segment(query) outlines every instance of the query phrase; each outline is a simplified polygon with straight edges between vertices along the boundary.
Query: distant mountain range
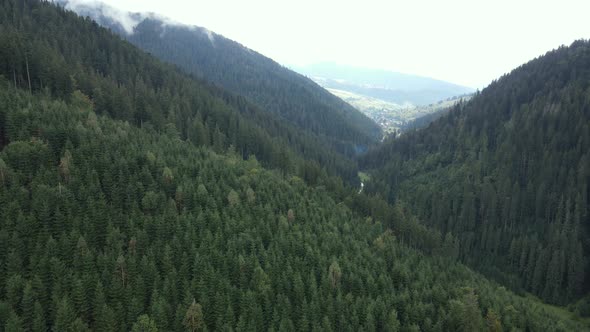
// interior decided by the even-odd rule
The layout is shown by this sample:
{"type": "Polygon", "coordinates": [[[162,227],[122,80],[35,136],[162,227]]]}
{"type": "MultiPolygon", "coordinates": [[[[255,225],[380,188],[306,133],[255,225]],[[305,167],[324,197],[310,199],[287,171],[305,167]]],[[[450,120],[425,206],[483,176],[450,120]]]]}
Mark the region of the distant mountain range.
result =
{"type": "Polygon", "coordinates": [[[416,106],[422,106],[432,104],[442,100],[474,92],[474,89],[443,81],[421,76],[406,74],[384,70],[363,68],[326,62],[306,66],[292,67],[297,71],[309,77],[325,88],[341,90],[382,100],[402,106],[410,104],[416,106]]]}
{"type": "Polygon", "coordinates": [[[355,107],[372,119],[381,126],[386,136],[395,132],[399,133],[409,129],[413,129],[425,127],[431,122],[438,118],[448,110],[452,106],[461,101],[467,101],[472,97],[472,93],[448,98],[431,104],[416,106],[410,103],[406,103],[401,105],[365,95],[358,94],[353,92],[330,88],[326,89],[355,107]]]}
{"type": "Polygon", "coordinates": [[[409,128],[414,128],[417,123],[425,125],[438,117],[430,115],[440,110],[447,108],[462,99],[468,98],[475,91],[471,88],[431,78],[376,69],[368,69],[325,62],[306,66],[293,66],[295,70],[309,77],[335,95],[352,105],[379,124],[386,135],[394,132],[399,132],[409,128]],[[425,116],[423,120],[418,119],[425,116]]]}

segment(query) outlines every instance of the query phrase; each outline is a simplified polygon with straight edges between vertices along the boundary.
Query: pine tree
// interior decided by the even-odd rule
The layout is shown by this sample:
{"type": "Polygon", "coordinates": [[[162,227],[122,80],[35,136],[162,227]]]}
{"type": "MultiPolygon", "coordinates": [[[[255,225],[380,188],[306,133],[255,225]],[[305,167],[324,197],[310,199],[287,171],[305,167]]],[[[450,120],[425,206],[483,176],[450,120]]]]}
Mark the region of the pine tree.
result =
{"type": "Polygon", "coordinates": [[[458,300],[450,300],[450,313],[452,324],[452,329],[459,331],[479,331],[482,327],[482,319],[478,301],[478,297],[472,288],[464,288],[462,297],[458,300]]]}
{"type": "Polygon", "coordinates": [[[134,332],[158,332],[158,329],[155,322],[147,315],[141,315],[141,317],[140,315],[135,323],[134,323],[131,331],[134,332]]]}
{"type": "Polygon", "coordinates": [[[24,328],[28,330],[32,329],[32,325],[34,320],[35,314],[35,302],[36,300],[33,288],[30,282],[27,282],[23,291],[22,304],[22,315],[24,326],[24,328]]]}
{"type": "Polygon", "coordinates": [[[328,273],[330,281],[332,288],[336,288],[339,286],[341,277],[342,276],[342,272],[339,265],[336,261],[333,261],[329,268],[328,273]]]}
{"type": "Polygon", "coordinates": [[[86,295],[83,283],[80,279],[76,278],[73,283],[72,288],[72,300],[73,308],[76,314],[76,316],[84,319],[88,319],[89,315],[88,302],[86,298],[86,295]]]}
{"type": "Polygon", "coordinates": [[[88,326],[81,318],[78,318],[72,322],[69,329],[72,331],[81,332],[91,332],[90,328],[88,326]]]}
{"type": "Polygon", "coordinates": [[[94,321],[95,326],[94,330],[101,331],[115,331],[117,328],[117,324],[115,314],[111,308],[105,303],[100,309],[97,316],[95,318],[95,323],[94,321]]]}
{"type": "Polygon", "coordinates": [[[53,330],[58,331],[66,331],[70,329],[73,323],[76,319],[75,313],[68,298],[64,297],[59,303],[54,324],[53,326],[53,330]]]}
{"type": "Polygon", "coordinates": [[[398,319],[398,315],[396,310],[392,309],[388,315],[385,323],[384,330],[388,332],[396,332],[400,331],[401,325],[398,319]]]}
{"type": "Polygon", "coordinates": [[[24,282],[22,277],[18,274],[14,274],[7,280],[5,285],[6,297],[7,303],[11,306],[13,310],[19,310],[21,306],[21,302],[23,291],[24,282]]]}
{"type": "Polygon", "coordinates": [[[502,330],[502,325],[500,320],[498,316],[492,309],[488,309],[488,311],[485,318],[486,324],[488,331],[493,332],[501,332],[502,330]]]}
{"type": "Polygon", "coordinates": [[[34,319],[33,319],[31,331],[36,332],[43,332],[47,331],[47,326],[45,318],[45,314],[42,306],[39,301],[36,301],[34,305],[34,319]]]}
{"type": "Polygon", "coordinates": [[[21,318],[14,312],[12,311],[8,317],[8,320],[5,322],[4,327],[4,331],[9,332],[24,332],[25,330],[23,327],[23,322],[21,318]]]}
{"type": "Polygon", "coordinates": [[[197,303],[194,299],[192,303],[188,308],[183,322],[184,326],[191,332],[201,331],[205,328],[201,305],[197,303]]]}

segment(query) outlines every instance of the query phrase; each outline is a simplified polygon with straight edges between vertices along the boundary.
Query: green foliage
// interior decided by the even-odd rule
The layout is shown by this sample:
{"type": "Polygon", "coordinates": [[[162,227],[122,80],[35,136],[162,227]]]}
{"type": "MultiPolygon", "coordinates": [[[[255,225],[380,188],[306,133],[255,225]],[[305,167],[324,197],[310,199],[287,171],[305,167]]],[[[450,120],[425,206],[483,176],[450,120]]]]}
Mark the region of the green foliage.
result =
{"type": "MultiPolygon", "coordinates": [[[[394,219],[394,231],[384,229],[380,222],[359,217],[349,207],[334,200],[324,188],[312,188],[281,173],[262,169],[248,161],[235,160],[232,155],[225,157],[149,128],[139,128],[99,115],[96,124],[87,123],[88,112],[50,97],[0,89],[0,95],[13,94],[9,117],[20,119],[7,125],[17,129],[36,128],[25,141],[47,146],[49,128],[58,124],[64,128],[72,163],[69,182],[63,182],[58,158],[34,166],[7,162],[7,171],[17,176],[0,189],[0,203],[8,208],[0,210],[0,234],[11,234],[0,243],[8,254],[0,257],[0,283],[0,314],[15,327],[109,330],[130,330],[147,313],[159,330],[182,330],[188,321],[200,323],[190,328],[211,330],[224,329],[276,330],[297,328],[343,330],[404,330],[467,326],[460,316],[465,314],[484,327],[484,314],[493,309],[504,328],[532,329],[540,323],[552,328],[560,319],[571,330],[584,330],[581,324],[546,312],[532,300],[521,298],[482,278],[463,266],[439,255],[427,256],[411,247],[428,248],[430,235],[419,230],[400,205],[373,215],[394,219]],[[226,206],[232,189],[242,202],[229,210],[226,206]],[[174,165],[172,181],[166,181],[165,165],[174,165]],[[256,193],[255,201],[240,198],[249,188],[256,193]],[[33,315],[21,310],[30,308],[33,302],[33,315]],[[184,198],[179,209],[179,190],[184,198]],[[464,286],[474,290],[465,295],[464,286]],[[27,177],[19,167],[28,169],[27,177]]],[[[436,252],[445,244],[440,235],[429,250],[436,252]]],[[[0,154],[5,161],[12,150],[6,147],[0,154]]],[[[66,146],[53,155],[65,156],[66,146]]],[[[10,137],[11,145],[22,142],[10,137]]]]}
{"type": "Polygon", "coordinates": [[[169,25],[154,18],[139,23],[132,35],[119,30],[121,36],[140,48],[166,61],[177,65],[189,73],[202,77],[232,92],[252,100],[260,108],[279,115],[309,135],[319,138],[317,143],[353,156],[359,146],[366,146],[379,138],[379,127],[363,114],[322,88],[309,79],[290,70],[263,56],[219,35],[178,25],[169,25]]]}
{"type": "Polygon", "coordinates": [[[196,303],[194,299],[192,303],[188,308],[185,316],[183,322],[183,324],[188,331],[192,332],[201,331],[204,326],[204,322],[202,309],[201,304],[196,303]]]}
{"type": "Polygon", "coordinates": [[[510,74],[493,83],[467,103],[461,103],[426,129],[408,133],[386,142],[379,148],[368,153],[361,162],[365,168],[373,169],[366,191],[379,194],[390,202],[403,201],[412,213],[425,225],[445,235],[445,251],[517,291],[529,291],[552,303],[565,304],[576,300],[588,293],[589,279],[588,268],[590,208],[590,73],[587,69],[590,62],[590,42],[578,40],[569,47],[561,47],[516,69],[510,74]]]}
{"type": "Polygon", "coordinates": [[[493,332],[500,332],[502,331],[502,327],[501,322],[498,316],[492,309],[488,309],[487,316],[486,314],[485,320],[488,331],[493,332]]]}
{"type": "Polygon", "coordinates": [[[134,323],[131,331],[134,332],[158,332],[158,328],[156,326],[155,322],[147,315],[142,315],[138,317],[137,322],[134,323]]]}
{"type": "Polygon", "coordinates": [[[232,207],[237,205],[240,203],[240,199],[238,193],[232,189],[227,196],[227,200],[229,205],[232,207]]]}
{"type": "Polygon", "coordinates": [[[338,263],[335,261],[330,265],[328,272],[329,277],[332,288],[336,288],[340,285],[340,281],[342,276],[342,272],[340,267],[338,263]]]}
{"type": "Polygon", "coordinates": [[[478,301],[478,296],[475,294],[473,289],[466,288],[461,290],[463,293],[459,299],[454,299],[450,301],[450,306],[449,313],[450,317],[449,324],[449,330],[458,331],[481,331],[483,323],[482,321],[481,312],[478,301]]]}
{"type": "MultiPolygon", "coordinates": [[[[306,79],[292,72],[287,73],[293,79],[285,81],[278,77],[272,79],[283,90],[304,84],[307,97],[289,97],[293,93],[276,95],[270,89],[274,83],[262,88],[260,82],[254,83],[266,97],[283,96],[286,101],[273,105],[284,105],[280,109],[290,114],[296,124],[290,124],[284,121],[282,116],[273,113],[268,105],[256,105],[250,102],[251,98],[236,95],[183,73],[171,66],[162,63],[89,20],[80,18],[74,13],[57,8],[52,2],[32,0],[3,0],[0,5],[3,12],[13,14],[0,16],[0,74],[7,78],[4,86],[21,88],[67,100],[80,110],[91,110],[86,121],[95,129],[96,115],[106,115],[140,126],[150,126],[173,137],[189,141],[198,146],[209,146],[219,153],[224,152],[231,146],[245,159],[254,154],[266,166],[303,176],[311,163],[331,176],[339,176],[350,182],[356,182],[357,166],[353,159],[357,146],[366,146],[375,141],[372,131],[377,128],[369,119],[306,79]],[[323,123],[317,129],[312,123],[323,123]]],[[[15,133],[13,128],[4,126],[6,115],[4,107],[0,107],[0,148],[9,143],[8,136],[27,137],[27,132],[15,133]]],[[[65,144],[63,128],[57,126],[48,133],[50,146],[54,153],[65,144]]],[[[267,74],[273,76],[275,72],[283,73],[288,71],[275,63],[267,74]]],[[[13,148],[33,150],[33,146],[21,146],[13,148]]],[[[221,66],[227,71],[235,67],[221,66]]],[[[221,51],[220,55],[229,54],[221,51]]]]}
{"type": "MultiPolygon", "coordinates": [[[[416,222],[401,203],[391,207],[377,197],[346,193],[338,183],[309,167],[307,176],[319,185],[309,186],[283,169],[265,170],[252,155],[244,162],[231,150],[224,156],[214,143],[198,146],[179,137],[162,119],[170,107],[203,103],[201,112],[217,107],[211,97],[172,98],[170,86],[190,94],[182,84],[197,88],[195,83],[152,61],[89,22],[62,11],[47,3],[3,1],[0,19],[4,30],[21,12],[23,29],[31,29],[40,40],[47,35],[35,30],[38,22],[60,22],[45,28],[56,35],[55,43],[38,43],[48,49],[45,58],[57,61],[43,77],[44,87],[23,85],[22,76],[14,81],[0,78],[0,97],[4,118],[1,157],[6,178],[0,189],[0,317],[3,331],[33,330],[126,331],[136,328],[167,330],[317,330],[348,331],[371,330],[435,330],[485,327],[483,315],[493,309],[505,330],[585,330],[581,323],[555,314],[533,300],[519,297],[437,252],[455,250],[455,231],[446,239],[416,222]],[[50,50],[61,41],[65,58],[76,55],[69,45],[78,40],[85,55],[68,67],[50,50]],[[141,97],[106,106],[117,92],[131,97],[135,88],[141,97]],[[90,105],[71,85],[77,85],[95,106],[90,105]],[[106,43],[89,51],[92,40],[106,43]],[[76,70],[75,78],[60,71],[76,70]],[[120,61],[131,65],[111,65],[120,61]],[[226,208],[237,197],[238,203],[226,208]],[[126,80],[137,79],[134,86],[126,80]]],[[[561,271],[561,254],[544,257],[561,271]]],[[[569,219],[566,207],[562,209],[565,221],[569,219]]],[[[17,68],[10,61],[5,69],[17,68]]],[[[541,274],[555,279],[556,273],[541,274]]],[[[216,125],[206,125],[217,132],[216,125]]]]}
{"type": "Polygon", "coordinates": [[[6,321],[4,327],[4,331],[9,332],[24,332],[23,324],[22,319],[20,319],[16,313],[12,312],[11,311],[10,315],[6,321]]]}

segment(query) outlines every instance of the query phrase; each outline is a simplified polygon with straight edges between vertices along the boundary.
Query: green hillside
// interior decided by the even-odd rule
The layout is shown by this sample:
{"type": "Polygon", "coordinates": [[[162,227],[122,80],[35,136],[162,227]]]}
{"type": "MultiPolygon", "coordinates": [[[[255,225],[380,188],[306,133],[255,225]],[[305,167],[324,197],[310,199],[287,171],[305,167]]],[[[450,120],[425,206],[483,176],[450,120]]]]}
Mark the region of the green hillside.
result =
{"type": "Polygon", "coordinates": [[[373,170],[366,190],[383,194],[391,201],[405,201],[426,226],[457,237],[460,242],[460,255],[463,261],[517,290],[527,290],[552,303],[568,304],[588,293],[588,276],[590,179],[590,42],[578,41],[568,47],[561,47],[520,67],[493,83],[470,101],[459,105],[427,128],[390,140],[364,157],[363,166],[373,170]]]}
{"type": "Polygon", "coordinates": [[[180,140],[177,135],[139,127],[104,116],[97,116],[87,97],[75,91],[69,103],[13,89],[9,81],[1,81],[0,98],[8,143],[0,154],[0,249],[7,254],[0,256],[0,318],[2,331],[44,330],[146,331],[140,326],[152,324],[160,330],[333,330],[337,331],[380,330],[478,330],[488,325],[537,330],[553,329],[562,331],[583,330],[582,324],[556,314],[535,301],[517,296],[452,261],[441,247],[439,255],[427,256],[407,246],[379,222],[361,219],[347,207],[334,201],[324,190],[307,187],[300,179],[265,170],[255,160],[243,161],[233,153],[223,156],[180,140]]]}
{"type": "Polygon", "coordinates": [[[263,110],[273,113],[307,134],[316,138],[316,144],[350,157],[365,149],[380,138],[380,127],[360,112],[322,88],[311,80],[284,67],[272,60],[234,41],[203,28],[178,24],[171,24],[165,19],[155,15],[136,13],[138,23],[131,32],[122,28],[119,22],[108,16],[112,9],[105,4],[99,3],[79,3],[60,0],[66,7],[93,18],[106,27],[111,29],[138,47],[167,62],[177,65],[187,72],[211,82],[227,90],[245,97],[263,110]]]}
{"type": "MultiPolygon", "coordinates": [[[[230,93],[180,73],[91,22],[41,0],[0,0],[0,261],[0,332],[27,331],[476,331],[583,331],[589,328],[578,315],[544,303],[531,296],[521,296],[456,261],[465,257],[464,238],[425,227],[412,214],[413,204],[388,204],[382,199],[343,185],[343,181],[300,150],[298,136],[275,132],[290,127],[230,93]],[[234,123],[248,136],[237,138],[234,123]]],[[[362,178],[372,184],[381,173],[362,178]]]]}
{"type": "Polygon", "coordinates": [[[169,65],[164,64],[118,38],[89,19],[81,19],[72,12],[54,8],[51,4],[39,5],[32,2],[14,3],[8,1],[2,3],[0,14],[0,73],[16,86],[35,92],[40,92],[67,99],[74,90],[79,89],[91,98],[98,114],[106,114],[139,126],[151,126],[160,131],[172,130],[177,131],[181,139],[190,141],[197,145],[212,146],[218,153],[232,146],[245,157],[255,155],[264,165],[297,174],[314,183],[322,173],[339,176],[348,182],[356,181],[356,163],[348,157],[326,148],[316,136],[309,135],[250,103],[244,98],[218,88],[212,84],[192,78],[169,65]]]}

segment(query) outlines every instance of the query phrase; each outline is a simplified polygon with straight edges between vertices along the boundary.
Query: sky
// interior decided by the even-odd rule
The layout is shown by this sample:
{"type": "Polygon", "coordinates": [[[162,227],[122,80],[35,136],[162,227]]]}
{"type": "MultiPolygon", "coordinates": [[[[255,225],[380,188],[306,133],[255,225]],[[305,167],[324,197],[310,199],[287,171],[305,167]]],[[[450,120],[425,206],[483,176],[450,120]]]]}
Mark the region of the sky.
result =
{"type": "MultiPolygon", "coordinates": [[[[287,66],[300,66],[320,62],[329,62],[360,67],[383,69],[435,78],[475,88],[483,88],[493,80],[528,61],[562,45],[568,45],[576,39],[590,39],[590,0],[492,0],[488,1],[472,0],[355,0],[303,0],[293,1],[271,0],[243,0],[239,1],[221,0],[102,0],[109,5],[125,10],[137,12],[154,12],[186,24],[201,26],[234,40],[287,66]]],[[[83,2],[94,0],[77,0],[83,2]]]]}

